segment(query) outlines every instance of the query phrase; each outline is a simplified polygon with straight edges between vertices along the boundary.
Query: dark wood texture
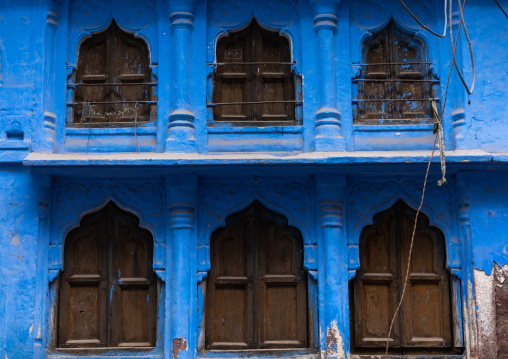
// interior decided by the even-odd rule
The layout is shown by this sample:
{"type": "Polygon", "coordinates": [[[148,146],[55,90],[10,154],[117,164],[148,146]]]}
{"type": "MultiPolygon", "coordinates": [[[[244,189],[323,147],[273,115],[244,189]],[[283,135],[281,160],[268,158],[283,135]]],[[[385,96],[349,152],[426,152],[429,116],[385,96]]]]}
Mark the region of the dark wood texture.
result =
{"type": "MultiPolygon", "coordinates": [[[[385,347],[389,327],[400,298],[407,270],[409,250],[416,212],[399,200],[394,206],[374,217],[374,224],[366,227],[362,232],[360,240],[360,268],[354,280],[353,291],[354,298],[353,303],[354,341],[356,350],[385,347]]],[[[452,344],[451,313],[449,275],[445,268],[444,238],[441,232],[434,227],[430,227],[426,215],[420,214],[413,247],[413,251],[408,283],[404,300],[390,337],[390,346],[397,352],[405,354],[439,348],[440,351],[450,351],[452,344]]]]}
{"type": "Polygon", "coordinates": [[[139,221],[136,217],[121,210],[111,202],[101,210],[84,217],[80,227],[70,232],[66,239],[64,257],[64,271],[61,277],[60,289],[59,328],[59,347],[87,348],[94,347],[147,347],[155,345],[156,312],[156,279],[152,268],[153,242],[150,233],[139,227],[139,221]]]}
{"type": "Polygon", "coordinates": [[[74,106],[74,116],[73,120],[74,124],[89,125],[104,123],[123,125],[149,121],[155,119],[155,106],[150,104],[136,103],[120,103],[124,101],[146,101],[153,100],[152,85],[146,84],[151,82],[151,74],[148,48],[144,41],[136,38],[120,29],[114,20],[108,29],[84,41],[80,48],[77,64],[76,79],[75,102],[85,102],[74,106]],[[109,104],[93,104],[93,102],[112,102],[109,104]]]}
{"type": "Polygon", "coordinates": [[[242,213],[230,217],[226,222],[226,226],[213,233],[211,240],[211,268],[207,285],[206,316],[206,348],[211,349],[303,348],[307,347],[308,336],[307,321],[307,279],[303,267],[303,241],[298,231],[288,226],[286,218],[265,209],[260,203],[256,202],[242,213]]]}
{"type": "MultiPolygon", "coordinates": [[[[290,44],[287,38],[283,37],[277,32],[271,32],[261,28],[254,19],[247,28],[238,32],[232,32],[217,42],[217,62],[224,65],[218,65],[213,76],[213,103],[232,103],[278,101],[295,101],[295,81],[290,64],[249,64],[253,62],[291,62],[290,44]]],[[[295,120],[295,103],[264,103],[257,104],[219,105],[213,108],[214,120],[251,125],[266,125],[276,123],[292,124],[295,120]]]]}
{"type": "Polygon", "coordinates": [[[398,124],[430,121],[433,118],[430,101],[411,101],[411,99],[426,99],[434,97],[433,89],[432,76],[429,64],[423,63],[429,61],[425,45],[413,35],[403,32],[391,21],[388,26],[365,41],[362,46],[362,60],[365,65],[361,68],[359,78],[354,80],[357,84],[359,102],[354,108],[355,124],[398,124]]]}

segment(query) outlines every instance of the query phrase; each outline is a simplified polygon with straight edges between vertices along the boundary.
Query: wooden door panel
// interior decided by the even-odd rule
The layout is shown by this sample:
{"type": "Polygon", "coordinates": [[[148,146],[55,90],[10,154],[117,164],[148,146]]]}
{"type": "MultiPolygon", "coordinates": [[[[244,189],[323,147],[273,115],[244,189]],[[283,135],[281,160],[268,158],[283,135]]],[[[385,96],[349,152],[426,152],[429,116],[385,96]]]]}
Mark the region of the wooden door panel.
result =
{"type": "Polygon", "coordinates": [[[119,308],[120,309],[119,330],[119,339],[118,346],[139,346],[148,347],[153,345],[150,335],[150,296],[149,287],[139,285],[133,286],[125,285],[121,285],[121,296],[119,308]]]}
{"type": "Polygon", "coordinates": [[[252,331],[249,327],[251,321],[249,317],[251,313],[248,309],[248,291],[246,285],[242,286],[216,286],[213,300],[214,304],[213,319],[211,325],[213,329],[211,333],[213,340],[210,344],[211,348],[223,348],[230,349],[247,348],[251,344],[247,334],[252,335],[252,331]]]}
{"type": "Polygon", "coordinates": [[[68,324],[68,330],[66,334],[67,338],[64,344],[77,347],[88,346],[95,346],[101,344],[101,322],[102,318],[100,318],[101,308],[106,303],[102,303],[101,294],[100,282],[96,282],[88,285],[70,285],[69,292],[68,324]]]}

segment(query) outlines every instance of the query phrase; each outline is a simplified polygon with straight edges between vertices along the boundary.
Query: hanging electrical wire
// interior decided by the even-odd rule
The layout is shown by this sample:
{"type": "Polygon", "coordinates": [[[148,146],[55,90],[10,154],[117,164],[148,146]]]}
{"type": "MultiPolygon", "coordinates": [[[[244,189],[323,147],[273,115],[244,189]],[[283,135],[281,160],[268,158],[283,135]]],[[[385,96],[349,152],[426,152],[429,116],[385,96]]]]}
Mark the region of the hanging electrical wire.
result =
{"type": "Polygon", "coordinates": [[[505,16],[508,18],[508,16],[507,12],[506,12],[498,1],[499,0],[494,0],[505,16]]]}
{"type": "MultiPolygon", "coordinates": [[[[464,19],[464,14],[463,10],[465,6],[465,0],[464,0],[463,4],[461,4],[461,0],[457,0],[458,2],[460,18],[460,22],[461,22],[463,28],[464,34],[468,43],[469,50],[471,59],[472,75],[472,82],[470,90],[469,88],[465,82],[463,81],[463,83],[469,95],[471,95],[473,91],[475,84],[475,68],[473,51],[471,42],[469,37],[464,19]]],[[[458,68],[456,61],[455,62],[455,63],[457,71],[459,71],[458,68]]],[[[464,79],[461,77],[462,81],[464,79]]]]}
{"type": "Polygon", "coordinates": [[[447,19],[447,1],[449,0],[444,0],[444,12],[445,22],[444,26],[443,35],[441,35],[433,31],[422,23],[411,11],[402,0],[399,0],[400,3],[411,16],[421,27],[437,37],[442,38],[446,37],[447,19]]]}

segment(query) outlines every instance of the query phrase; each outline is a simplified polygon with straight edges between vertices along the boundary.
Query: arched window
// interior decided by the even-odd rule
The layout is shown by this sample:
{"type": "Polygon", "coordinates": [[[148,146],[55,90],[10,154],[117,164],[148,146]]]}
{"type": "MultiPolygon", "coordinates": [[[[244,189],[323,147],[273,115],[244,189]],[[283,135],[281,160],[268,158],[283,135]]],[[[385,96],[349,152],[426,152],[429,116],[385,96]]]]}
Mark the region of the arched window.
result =
{"type": "Polygon", "coordinates": [[[155,340],[157,296],[156,277],[152,268],[153,240],[149,232],[139,227],[139,219],[133,215],[125,212],[111,202],[99,211],[85,216],[78,227],[67,234],[64,252],[64,268],[60,282],[59,321],[59,347],[64,348],[120,347],[155,347],[155,340]]]}
{"type": "Polygon", "coordinates": [[[246,210],[227,219],[226,226],[214,232],[211,238],[211,267],[207,283],[206,308],[206,349],[213,349],[302,348],[306,348],[308,343],[306,274],[303,268],[303,242],[300,234],[296,229],[289,227],[286,219],[264,208],[258,201],[246,210]]]}
{"type": "Polygon", "coordinates": [[[360,67],[359,77],[353,79],[353,88],[357,88],[357,95],[353,102],[353,116],[356,124],[402,124],[434,122],[431,106],[428,98],[436,98],[434,87],[439,85],[439,81],[432,76],[429,59],[426,46],[412,34],[400,30],[392,20],[384,29],[379,32],[375,33],[362,44],[362,64],[353,64],[360,67]]]}
{"type": "Polygon", "coordinates": [[[212,103],[207,105],[213,109],[213,121],[231,123],[235,125],[244,126],[292,125],[297,123],[295,112],[296,99],[295,84],[295,76],[292,72],[291,51],[289,40],[278,33],[264,30],[254,18],[248,27],[238,32],[229,32],[227,36],[218,40],[216,50],[216,67],[213,77],[213,90],[212,103]]]}
{"type": "MultiPolygon", "coordinates": [[[[392,318],[400,299],[407,270],[409,250],[416,212],[400,200],[390,208],[376,215],[373,224],[364,228],[360,238],[360,267],[353,282],[351,294],[352,311],[352,351],[360,353],[384,353],[389,328],[392,318]]],[[[453,353],[454,340],[453,335],[449,277],[449,273],[445,267],[445,243],[443,233],[436,228],[429,226],[428,218],[420,213],[414,242],[408,282],[405,297],[391,333],[390,340],[391,352],[395,354],[440,354],[453,353]]]]}
{"type": "Polygon", "coordinates": [[[151,74],[148,47],[144,41],[125,32],[113,20],[108,29],[85,40],[80,47],[74,79],[69,85],[74,91],[74,101],[68,105],[73,109],[72,122],[70,126],[116,127],[135,126],[139,123],[144,123],[156,120],[156,100],[153,94],[153,84],[151,74]]]}

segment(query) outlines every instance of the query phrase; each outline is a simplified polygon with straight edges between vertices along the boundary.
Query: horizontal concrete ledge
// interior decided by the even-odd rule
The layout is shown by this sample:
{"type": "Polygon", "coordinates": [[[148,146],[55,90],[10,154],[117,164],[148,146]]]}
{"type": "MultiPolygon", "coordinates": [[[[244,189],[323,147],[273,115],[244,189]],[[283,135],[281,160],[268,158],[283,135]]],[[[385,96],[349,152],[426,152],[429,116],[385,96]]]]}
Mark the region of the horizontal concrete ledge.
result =
{"type": "MultiPolygon", "coordinates": [[[[423,163],[429,161],[431,151],[362,151],[360,152],[339,152],[291,154],[286,156],[265,154],[216,154],[212,155],[177,153],[128,153],[106,154],[57,154],[31,153],[24,159],[23,164],[27,166],[145,166],[196,166],[219,165],[276,165],[280,164],[295,165],[319,165],[342,164],[423,163]]],[[[479,150],[461,150],[446,152],[446,163],[495,163],[508,165],[508,153],[490,153],[479,150]]],[[[439,152],[435,151],[433,162],[439,162],[439,152]]]]}

